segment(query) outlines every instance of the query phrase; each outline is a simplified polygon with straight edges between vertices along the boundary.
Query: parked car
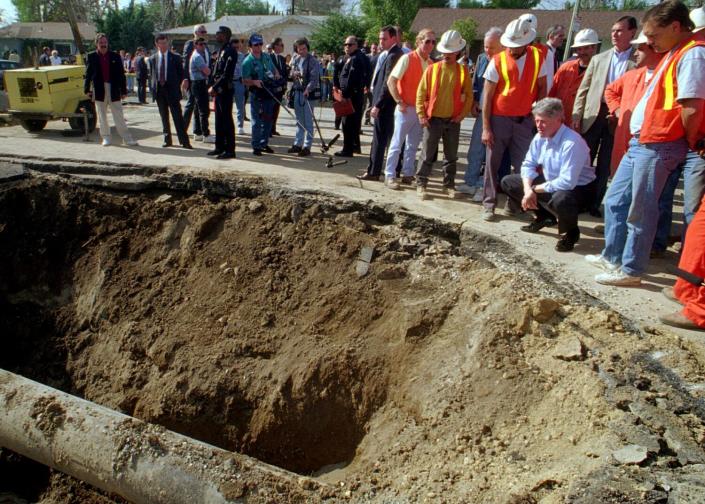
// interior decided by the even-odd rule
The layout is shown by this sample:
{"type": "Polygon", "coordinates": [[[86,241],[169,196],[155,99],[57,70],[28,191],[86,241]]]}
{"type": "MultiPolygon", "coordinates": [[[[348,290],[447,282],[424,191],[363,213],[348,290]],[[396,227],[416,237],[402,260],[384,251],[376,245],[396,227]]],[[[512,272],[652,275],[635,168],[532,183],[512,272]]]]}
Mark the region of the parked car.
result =
{"type": "Polygon", "coordinates": [[[23,66],[18,62],[8,60],[4,60],[0,59],[0,90],[4,90],[4,79],[3,81],[4,70],[8,70],[21,68],[23,66]]]}

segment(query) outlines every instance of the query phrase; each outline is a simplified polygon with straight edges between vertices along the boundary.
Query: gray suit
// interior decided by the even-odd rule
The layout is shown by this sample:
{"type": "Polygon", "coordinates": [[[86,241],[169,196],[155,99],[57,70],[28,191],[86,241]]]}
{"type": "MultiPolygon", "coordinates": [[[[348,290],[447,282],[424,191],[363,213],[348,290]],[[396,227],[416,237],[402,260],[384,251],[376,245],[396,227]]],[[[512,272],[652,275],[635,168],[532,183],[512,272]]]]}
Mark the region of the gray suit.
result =
{"type": "MultiPolygon", "coordinates": [[[[582,120],[580,132],[590,147],[591,163],[597,158],[596,169],[595,196],[589,207],[590,213],[596,216],[600,215],[599,208],[605,193],[610,173],[610,166],[613,143],[614,124],[610,124],[608,117],[608,110],[603,98],[614,50],[612,48],[593,57],[586,70],[582,81],[578,89],[572,112],[573,121],[582,120]]],[[[634,60],[628,59],[625,71],[635,67],[634,60]]],[[[633,58],[634,52],[632,48],[630,58],[633,58]]]]}

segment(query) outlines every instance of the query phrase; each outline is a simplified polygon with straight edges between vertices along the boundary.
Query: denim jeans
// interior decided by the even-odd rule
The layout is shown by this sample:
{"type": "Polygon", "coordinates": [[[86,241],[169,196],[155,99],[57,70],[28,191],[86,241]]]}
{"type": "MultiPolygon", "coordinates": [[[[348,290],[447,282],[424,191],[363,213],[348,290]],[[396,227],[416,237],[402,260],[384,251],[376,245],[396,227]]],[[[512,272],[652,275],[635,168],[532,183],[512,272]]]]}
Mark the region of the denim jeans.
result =
{"type": "Polygon", "coordinates": [[[701,158],[696,152],[689,149],[683,166],[684,186],[684,222],[686,226],[691,223],[699,207],[705,191],[705,159],[701,158]]]}
{"type": "Polygon", "coordinates": [[[402,154],[401,150],[404,145],[402,172],[402,176],[413,176],[415,171],[416,153],[423,134],[423,129],[420,123],[414,106],[407,106],[405,112],[401,112],[398,105],[394,112],[394,132],[392,137],[387,155],[385,170],[385,178],[394,178],[396,175],[396,169],[398,164],[399,158],[402,154]]]}
{"type": "Polygon", "coordinates": [[[237,119],[237,128],[244,128],[245,106],[245,87],[241,80],[238,81],[233,81],[234,87],[234,93],[233,97],[236,109],[237,119]]]}
{"type": "Polygon", "coordinates": [[[671,173],[686,157],[687,145],[684,139],[672,142],[640,144],[636,136],[630,140],[628,151],[624,156],[607,191],[604,201],[605,219],[605,246],[601,255],[614,264],[620,264],[624,273],[633,276],[640,276],[646,271],[656,230],[659,210],[658,201],[668,178],[671,173]]]}
{"type": "Polygon", "coordinates": [[[252,145],[253,149],[261,149],[267,146],[269,141],[271,130],[273,117],[274,103],[273,99],[262,99],[255,94],[257,93],[250,93],[250,104],[251,110],[250,119],[252,123],[252,145]]]}
{"type": "Polygon", "coordinates": [[[655,251],[666,251],[672,225],[673,205],[674,196],[679,182],[682,171],[682,164],[670,173],[667,179],[662,192],[659,198],[658,207],[659,212],[657,228],[652,248],[655,251]]]}
{"type": "Polygon", "coordinates": [[[481,116],[478,116],[475,120],[473,127],[467,158],[467,167],[464,176],[464,182],[467,186],[474,187],[482,187],[483,181],[480,176],[481,168],[483,162],[486,156],[486,148],[482,141],[482,133],[483,129],[481,116]]]}
{"type": "Polygon", "coordinates": [[[294,145],[310,149],[313,142],[314,135],[313,112],[315,106],[315,102],[309,101],[305,98],[302,91],[294,91],[294,104],[295,114],[297,122],[297,126],[294,145]],[[301,123],[306,129],[302,128],[298,123],[301,123]],[[309,102],[311,106],[309,108],[309,102]]]}

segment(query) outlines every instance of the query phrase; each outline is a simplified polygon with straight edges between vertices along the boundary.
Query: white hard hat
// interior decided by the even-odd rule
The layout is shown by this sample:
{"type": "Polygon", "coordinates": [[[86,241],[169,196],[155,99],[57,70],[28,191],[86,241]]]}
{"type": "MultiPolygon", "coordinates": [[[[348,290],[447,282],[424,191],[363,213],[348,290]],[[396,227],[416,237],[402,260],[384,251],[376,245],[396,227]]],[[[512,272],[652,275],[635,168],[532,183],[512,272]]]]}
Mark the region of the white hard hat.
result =
{"type": "Polygon", "coordinates": [[[638,45],[644,44],[648,44],[648,41],[643,31],[641,31],[638,37],[637,37],[631,41],[631,44],[638,45]]]}
{"type": "Polygon", "coordinates": [[[500,39],[500,43],[507,48],[515,48],[525,46],[531,43],[536,37],[536,30],[531,25],[529,20],[520,18],[512,21],[508,24],[506,29],[500,39]]]}
{"type": "Polygon", "coordinates": [[[466,45],[466,42],[458,31],[454,30],[448,30],[441,35],[441,39],[436,48],[441,53],[449,54],[458,52],[464,49],[466,45]]]}
{"type": "Polygon", "coordinates": [[[705,28],[705,6],[701,6],[701,7],[693,9],[690,13],[690,18],[695,25],[694,31],[699,31],[705,28]]]}
{"type": "Polygon", "coordinates": [[[538,32],[538,24],[537,19],[535,15],[530,13],[525,13],[527,14],[523,14],[517,19],[522,20],[528,20],[532,28],[538,32]]]}
{"type": "Polygon", "coordinates": [[[576,35],[574,42],[571,47],[574,48],[592,45],[599,44],[599,38],[597,33],[595,30],[588,28],[580,30],[576,35]]]}

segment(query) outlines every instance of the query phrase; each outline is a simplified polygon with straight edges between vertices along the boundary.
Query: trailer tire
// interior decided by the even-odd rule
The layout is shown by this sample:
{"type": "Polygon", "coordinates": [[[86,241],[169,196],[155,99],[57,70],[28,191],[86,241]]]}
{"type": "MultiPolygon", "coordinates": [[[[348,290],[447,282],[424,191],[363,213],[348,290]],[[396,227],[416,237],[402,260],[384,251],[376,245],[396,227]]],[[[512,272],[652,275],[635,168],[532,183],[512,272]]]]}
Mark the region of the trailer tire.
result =
{"type": "Polygon", "coordinates": [[[30,132],[39,132],[43,130],[47,123],[47,120],[33,119],[21,119],[21,124],[24,129],[30,132]]]}
{"type": "MultiPolygon", "coordinates": [[[[88,108],[88,133],[92,133],[95,129],[97,120],[95,106],[93,102],[89,100],[85,100],[80,102],[77,106],[76,113],[82,113],[81,108],[85,106],[88,108]]],[[[84,121],[83,117],[71,117],[69,120],[69,124],[72,129],[85,133],[84,129],[84,121]]]]}

